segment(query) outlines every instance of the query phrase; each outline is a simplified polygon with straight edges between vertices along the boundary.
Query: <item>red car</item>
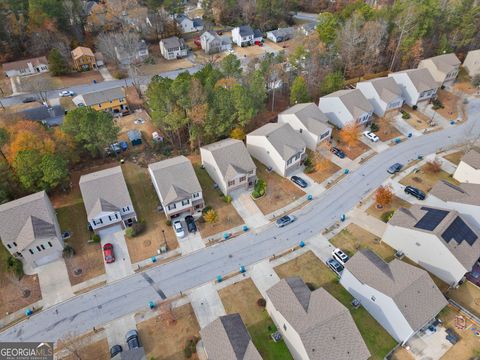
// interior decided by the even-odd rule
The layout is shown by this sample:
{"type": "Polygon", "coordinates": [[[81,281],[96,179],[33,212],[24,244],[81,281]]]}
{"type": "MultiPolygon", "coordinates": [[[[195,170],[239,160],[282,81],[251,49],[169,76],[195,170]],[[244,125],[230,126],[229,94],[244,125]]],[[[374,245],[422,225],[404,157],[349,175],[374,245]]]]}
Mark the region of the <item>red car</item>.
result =
{"type": "Polygon", "coordinates": [[[104,258],[106,263],[112,263],[116,260],[115,259],[113,251],[113,245],[110,243],[108,243],[103,246],[104,258]]]}

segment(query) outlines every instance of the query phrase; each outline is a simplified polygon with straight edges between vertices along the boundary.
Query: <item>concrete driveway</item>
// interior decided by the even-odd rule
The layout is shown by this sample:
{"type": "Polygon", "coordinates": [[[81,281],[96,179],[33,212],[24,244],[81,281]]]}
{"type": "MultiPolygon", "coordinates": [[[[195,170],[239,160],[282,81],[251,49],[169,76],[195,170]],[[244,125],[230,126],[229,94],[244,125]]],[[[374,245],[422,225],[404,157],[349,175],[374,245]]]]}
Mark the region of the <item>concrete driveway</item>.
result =
{"type": "Polygon", "coordinates": [[[379,153],[388,149],[389,147],[387,144],[381,141],[373,142],[362,135],[360,139],[362,143],[366,144],[368,146],[376,152],[379,153]]]}
{"type": "Polygon", "coordinates": [[[266,259],[256,264],[252,267],[250,275],[255,285],[260,292],[265,299],[266,297],[266,291],[278,282],[280,281],[280,279],[276,272],[275,272],[269,259],[266,259]]]}
{"type": "Polygon", "coordinates": [[[403,119],[401,114],[399,114],[395,116],[394,121],[394,125],[404,136],[408,136],[410,134],[415,137],[417,136],[421,136],[422,132],[416,129],[410,125],[403,119]]]}
{"type": "Polygon", "coordinates": [[[184,255],[195,251],[200,249],[205,248],[205,244],[203,241],[199,231],[195,232],[197,233],[192,233],[188,232],[187,228],[185,223],[183,221],[183,225],[186,233],[184,237],[182,238],[177,238],[181,251],[182,255],[184,255]]]}
{"type": "Polygon", "coordinates": [[[115,281],[134,273],[132,267],[124,234],[124,230],[119,225],[114,227],[102,230],[99,233],[101,240],[102,250],[105,243],[111,243],[113,246],[115,261],[109,264],[105,263],[107,283],[115,281]]]}
{"type": "Polygon", "coordinates": [[[42,294],[43,306],[46,308],[68,299],[74,296],[69,279],[67,269],[63,259],[59,259],[55,261],[39,267],[37,273],[42,294]]]}
{"type": "Polygon", "coordinates": [[[226,311],[215,287],[213,283],[210,282],[202,286],[193,289],[188,295],[199,324],[202,329],[207,325],[221,316],[226,315],[226,311]]]}
{"type": "Polygon", "coordinates": [[[136,322],[133,314],[129,314],[106,324],[104,327],[106,331],[109,348],[110,348],[114,345],[121,345],[124,350],[128,349],[125,341],[125,337],[126,333],[130,330],[136,330],[136,322]]]}
{"type": "Polygon", "coordinates": [[[231,194],[232,198],[232,204],[238,213],[244,221],[246,225],[253,229],[261,227],[268,224],[269,222],[251,197],[249,192],[244,191],[240,192],[235,192],[231,194]]]}

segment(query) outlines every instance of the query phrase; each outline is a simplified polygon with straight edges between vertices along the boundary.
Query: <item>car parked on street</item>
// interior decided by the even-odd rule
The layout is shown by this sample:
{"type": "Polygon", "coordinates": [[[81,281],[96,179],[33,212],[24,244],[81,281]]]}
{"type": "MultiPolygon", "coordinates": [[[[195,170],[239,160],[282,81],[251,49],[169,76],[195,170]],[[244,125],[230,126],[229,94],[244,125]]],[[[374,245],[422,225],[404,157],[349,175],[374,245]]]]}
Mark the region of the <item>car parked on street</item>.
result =
{"type": "Polygon", "coordinates": [[[113,249],[113,245],[111,243],[107,243],[103,246],[104,258],[106,263],[113,263],[115,260],[113,249]]]}
{"type": "Polygon", "coordinates": [[[333,259],[337,260],[341,265],[345,265],[345,264],[349,259],[349,257],[345,252],[338,248],[337,248],[332,251],[332,253],[333,259]]]}
{"type": "Polygon", "coordinates": [[[135,349],[140,347],[140,344],[137,330],[131,330],[127,332],[125,338],[127,345],[130,350],[135,349]]]}
{"type": "Polygon", "coordinates": [[[374,133],[369,131],[365,131],[364,133],[363,131],[363,135],[371,141],[373,142],[377,142],[379,141],[379,137],[375,134],[374,133]]]}
{"type": "Polygon", "coordinates": [[[59,97],[68,97],[73,96],[76,94],[72,91],[66,90],[59,92],[59,97]]]}
{"type": "Polygon", "coordinates": [[[280,228],[281,228],[289,224],[294,222],[296,219],[296,217],[292,215],[285,215],[277,220],[276,222],[276,226],[280,228]]]}
{"type": "Polygon", "coordinates": [[[419,200],[423,200],[426,198],[426,194],[422,191],[419,189],[412,186],[406,186],[404,190],[405,193],[413,196],[419,200]]]}
{"type": "Polygon", "coordinates": [[[398,172],[402,169],[403,165],[399,163],[396,163],[392,165],[387,169],[387,173],[394,174],[398,172]]]}
{"type": "Polygon", "coordinates": [[[336,147],[332,147],[330,150],[332,153],[342,159],[346,157],[345,153],[343,151],[336,147]]]}
{"type": "Polygon", "coordinates": [[[326,263],[330,268],[333,271],[337,274],[340,275],[344,268],[338,261],[332,258],[329,258],[326,263]]]}
{"type": "Polygon", "coordinates": [[[308,183],[302,178],[298,176],[295,175],[290,178],[292,182],[301,187],[302,188],[306,188],[308,185],[308,183]]]}
{"type": "Polygon", "coordinates": [[[195,233],[197,232],[197,228],[193,216],[189,215],[185,217],[185,222],[187,226],[188,231],[191,233],[195,233]]]}
{"type": "Polygon", "coordinates": [[[117,344],[115,345],[113,345],[110,350],[110,358],[112,358],[114,357],[123,351],[122,346],[117,344]]]}
{"type": "Polygon", "coordinates": [[[35,102],[38,100],[34,97],[30,96],[25,98],[22,100],[22,103],[30,103],[35,102]]]}
{"type": "Polygon", "coordinates": [[[184,229],[182,225],[180,220],[177,220],[173,222],[173,226],[176,236],[180,238],[183,238],[185,235],[184,229]]]}

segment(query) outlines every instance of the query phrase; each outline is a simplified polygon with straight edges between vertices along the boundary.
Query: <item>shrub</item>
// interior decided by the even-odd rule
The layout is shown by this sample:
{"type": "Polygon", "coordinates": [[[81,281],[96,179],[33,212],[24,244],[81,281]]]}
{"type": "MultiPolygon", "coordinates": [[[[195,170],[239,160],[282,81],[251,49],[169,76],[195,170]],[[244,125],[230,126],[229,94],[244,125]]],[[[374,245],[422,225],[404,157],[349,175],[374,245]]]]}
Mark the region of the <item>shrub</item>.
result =
{"type": "Polygon", "coordinates": [[[432,104],[432,109],[436,110],[441,108],[445,108],[444,107],[442,103],[439,99],[434,99],[432,102],[433,106],[432,104]]]}
{"type": "Polygon", "coordinates": [[[394,213],[394,210],[390,210],[392,211],[384,212],[381,216],[381,220],[386,223],[388,223],[388,222],[392,217],[394,213]]]}
{"type": "Polygon", "coordinates": [[[145,221],[143,219],[139,221],[134,223],[131,228],[133,228],[135,233],[134,237],[135,236],[137,236],[144,232],[144,231],[146,227],[145,221]]]}
{"type": "Polygon", "coordinates": [[[75,251],[73,247],[68,244],[66,244],[64,248],[62,253],[64,258],[70,258],[74,256],[75,255],[75,251]]]}
{"type": "Polygon", "coordinates": [[[263,298],[259,298],[256,303],[258,303],[256,304],[260,307],[264,307],[262,308],[266,307],[266,300],[263,298]]]}
{"type": "Polygon", "coordinates": [[[208,205],[207,206],[206,205],[202,211],[204,215],[206,213],[210,210],[212,210],[212,207],[208,205]]]}
{"type": "Polygon", "coordinates": [[[418,108],[418,106],[417,105],[413,105],[412,108],[413,110],[417,110],[418,108]]]}
{"type": "Polygon", "coordinates": [[[426,172],[433,173],[439,173],[441,170],[441,164],[438,160],[434,160],[432,161],[428,161],[425,165],[424,169],[426,172]]]}
{"type": "Polygon", "coordinates": [[[375,123],[372,123],[370,127],[370,130],[373,132],[375,132],[379,130],[379,126],[375,123]]]}
{"type": "Polygon", "coordinates": [[[309,289],[311,291],[317,290],[316,289],[313,283],[309,282],[307,282],[306,285],[309,289]]]}
{"type": "Polygon", "coordinates": [[[228,204],[230,204],[232,201],[233,200],[231,196],[229,195],[227,195],[223,197],[223,200],[228,204]]]}
{"type": "Polygon", "coordinates": [[[212,224],[218,221],[218,215],[215,210],[211,209],[206,212],[205,212],[203,216],[204,220],[208,223],[212,223],[212,224]]]}
{"type": "Polygon", "coordinates": [[[255,198],[258,198],[264,195],[266,191],[266,182],[263,180],[259,179],[256,183],[252,192],[252,196],[255,198]]]}
{"type": "Polygon", "coordinates": [[[411,115],[407,112],[403,110],[401,110],[402,118],[403,119],[410,119],[411,117],[411,115]]]}
{"type": "Polygon", "coordinates": [[[168,226],[171,226],[172,225],[172,221],[170,220],[166,220],[165,224],[168,226]]]}
{"type": "Polygon", "coordinates": [[[101,236],[97,234],[93,234],[91,240],[96,243],[99,243],[101,239],[100,237],[101,236]]]}
{"type": "Polygon", "coordinates": [[[6,265],[7,271],[8,271],[13,274],[19,279],[21,279],[22,278],[24,274],[23,270],[23,266],[22,262],[18,259],[11,255],[9,255],[6,260],[6,265]]]}
{"type": "Polygon", "coordinates": [[[193,338],[188,339],[184,348],[184,354],[187,359],[191,358],[194,353],[196,353],[196,344],[198,343],[199,339],[200,338],[195,337],[191,337],[193,338]]]}
{"type": "Polygon", "coordinates": [[[132,227],[127,227],[125,230],[125,235],[127,238],[131,238],[136,236],[135,229],[132,227]]]}
{"type": "Polygon", "coordinates": [[[127,78],[127,74],[123,71],[119,70],[114,70],[116,71],[113,71],[112,75],[115,79],[119,80],[127,78]]]}

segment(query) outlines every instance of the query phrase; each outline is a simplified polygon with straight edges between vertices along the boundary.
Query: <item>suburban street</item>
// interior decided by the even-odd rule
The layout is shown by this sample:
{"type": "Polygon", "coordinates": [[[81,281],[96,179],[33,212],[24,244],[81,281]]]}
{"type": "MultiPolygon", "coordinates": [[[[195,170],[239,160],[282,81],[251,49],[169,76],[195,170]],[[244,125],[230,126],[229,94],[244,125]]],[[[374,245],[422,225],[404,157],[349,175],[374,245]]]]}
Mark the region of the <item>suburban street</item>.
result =
{"type": "Polygon", "coordinates": [[[158,301],[214,280],[217,275],[224,275],[239,269],[240,265],[248,266],[299,243],[302,239],[306,244],[311,237],[321,232],[354,207],[367,194],[380,185],[390,176],[386,171],[387,167],[396,162],[405,164],[421,155],[427,155],[465,142],[468,138],[480,135],[480,128],[477,124],[480,117],[480,100],[472,100],[468,105],[468,122],[426,135],[409,139],[380,153],[346,176],[337,184],[316,198],[312,202],[296,212],[298,221],[280,230],[273,223],[257,229],[257,234],[248,233],[217,245],[199,250],[168,263],[127,277],[43,310],[29,319],[19,323],[0,334],[0,341],[55,341],[71,333],[82,333],[148,306],[148,301],[158,301]]]}

